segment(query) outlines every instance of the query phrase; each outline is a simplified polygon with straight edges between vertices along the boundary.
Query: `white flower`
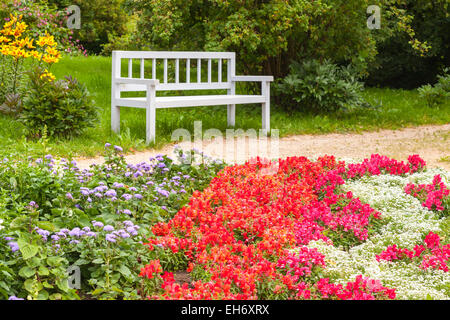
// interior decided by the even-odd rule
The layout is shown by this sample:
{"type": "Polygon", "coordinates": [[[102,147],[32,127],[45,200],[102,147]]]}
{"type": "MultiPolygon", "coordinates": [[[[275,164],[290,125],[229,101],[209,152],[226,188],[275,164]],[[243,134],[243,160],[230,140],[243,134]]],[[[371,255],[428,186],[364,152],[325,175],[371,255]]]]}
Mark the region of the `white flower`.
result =
{"type": "Polygon", "coordinates": [[[347,191],[352,191],[355,197],[359,197],[361,201],[369,204],[375,209],[381,212],[383,218],[387,219],[387,224],[382,227],[378,234],[372,236],[365,242],[352,248],[348,252],[321,241],[311,241],[307,247],[316,248],[326,256],[326,275],[336,282],[341,283],[353,281],[357,275],[361,274],[367,277],[381,280],[384,285],[396,289],[397,299],[450,299],[449,293],[445,289],[450,283],[450,273],[432,269],[423,270],[416,263],[401,261],[392,262],[382,261],[378,262],[375,257],[389,245],[394,244],[411,249],[415,245],[422,242],[423,235],[431,231],[436,232],[442,231],[440,225],[443,220],[422,206],[420,201],[404,192],[404,187],[409,183],[431,183],[435,174],[440,174],[444,183],[449,184],[450,180],[450,173],[441,169],[431,169],[424,172],[417,173],[404,177],[392,175],[384,175],[365,177],[355,181],[348,181],[344,186],[347,191]]]}

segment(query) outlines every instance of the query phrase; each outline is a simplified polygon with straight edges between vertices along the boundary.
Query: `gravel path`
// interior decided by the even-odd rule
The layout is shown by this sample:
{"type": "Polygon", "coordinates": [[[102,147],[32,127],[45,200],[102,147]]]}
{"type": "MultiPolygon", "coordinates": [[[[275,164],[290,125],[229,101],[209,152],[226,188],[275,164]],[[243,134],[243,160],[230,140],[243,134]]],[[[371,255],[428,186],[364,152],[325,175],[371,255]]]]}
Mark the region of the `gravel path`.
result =
{"type": "MultiPolygon", "coordinates": [[[[425,159],[429,167],[441,167],[450,171],[450,124],[436,126],[423,126],[398,130],[382,130],[374,132],[367,132],[360,134],[335,134],[313,135],[297,135],[280,138],[278,145],[274,139],[269,139],[269,147],[267,152],[262,152],[263,141],[251,138],[227,139],[218,139],[205,141],[196,144],[184,143],[178,144],[185,150],[195,147],[211,157],[224,159],[229,163],[241,163],[258,155],[272,159],[278,157],[299,156],[314,157],[327,154],[342,158],[364,159],[374,153],[379,153],[400,160],[406,160],[409,154],[418,154],[425,159]]],[[[167,145],[163,149],[140,152],[126,155],[127,162],[136,164],[145,161],[158,154],[173,156],[173,145],[167,145]]],[[[81,158],[77,159],[80,168],[88,168],[90,164],[103,162],[103,157],[85,159],[81,158]]]]}

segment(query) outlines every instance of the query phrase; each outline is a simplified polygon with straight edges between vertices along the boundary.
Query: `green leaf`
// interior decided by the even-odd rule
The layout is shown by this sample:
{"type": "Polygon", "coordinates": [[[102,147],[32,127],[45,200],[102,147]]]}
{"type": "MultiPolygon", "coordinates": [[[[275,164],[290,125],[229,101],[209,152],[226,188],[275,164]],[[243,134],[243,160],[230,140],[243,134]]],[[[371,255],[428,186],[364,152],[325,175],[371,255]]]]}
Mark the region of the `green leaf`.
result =
{"type": "Polygon", "coordinates": [[[12,220],[10,224],[10,229],[19,229],[23,227],[27,219],[26,216],[21,216],[12,220]]]}
{"type": "Polygon", "coordinates": [[[49,289],[54,288],[54,286],[50,284],[46,281],[45,281],[42,283],[44,288],[48,288],[49,289]]]}
{"type": "Polygon", "coordinates": [[[19,275],[24,278],[29,278],[35,275],[35,270],[27,266],[25,266],[19,270],[19,275]]]}
{"type": "Polygon", "coordinates": [[[130,277],[132,274],[128,267],[123,264],[121,265],[120,266],[118,270],[120,273],[126,277],[130,277]]]}
{"type": "Polygon", "coordinates": [[[33,278],[34,279],[28,279],[24,282],[24,286],[27,291],[31,293],[39,292],[39,291],[43,289],[43,285],[40,282],[33,278]]]}
{"type": "Polygon", "coordinates": [[[48,268],[44,267],[45,266],[40,266],[38,272],[39,275],[41,276],[45,276],[49,275],[49,271],[48,268]]]}
{"type": "Polygon", "coordinates": [[[98,259],[94,259],[92,262],[92,263],[97,264],[101,264],[105,261],[101,258],[96,258],[98,259]]]}
{"type": "Polygon", "coordinates": [[[16,189],[17,185],[17,180],[13,177],[10,178],[10,183],[12,187],[12,189],[16,189]]]}
{"type": "Polygon", "coordinates": [[[62,295],[60,293],[57,293],[53,294],[49,297],[51,301],[52,300],[62,300],[62,295]]]}
{"type": "Polygon", "coordinates": [[[49,257],[48,259],[47,257],[47,262],[49,266],[54,267],[59,266],[61,264],[62,258],[58,257],[49,257]]]}
{"type": "Polygon", "coordinates": [[[53,223],[52,223],[48,221],[40,221],[36,223],[37,226],[42,229],[47,230],[51,232],[55,232],[56,230],[56,228],[53,223]]]}
{"type": "Polygon", "coordinates": [[[101,288],[98,288],[90,293],[93,295],[97,295],[102,293],[105,291],[101,288]]]}
{"type": "Polygon", "coordinates": [[[37,298],[39,300],[48,300],[49,296],[49,293],[45,290],[41,290],[38,295],[37,298]]]}
{"type": "Polygon", "coordinates": [[[35,245],[30,244],[21,239],[18,240],[19,250],[21,251],[23,259],[25,260],[29,259],[33,257],[38,253],[39,249],[39,247],[35,245]]]}

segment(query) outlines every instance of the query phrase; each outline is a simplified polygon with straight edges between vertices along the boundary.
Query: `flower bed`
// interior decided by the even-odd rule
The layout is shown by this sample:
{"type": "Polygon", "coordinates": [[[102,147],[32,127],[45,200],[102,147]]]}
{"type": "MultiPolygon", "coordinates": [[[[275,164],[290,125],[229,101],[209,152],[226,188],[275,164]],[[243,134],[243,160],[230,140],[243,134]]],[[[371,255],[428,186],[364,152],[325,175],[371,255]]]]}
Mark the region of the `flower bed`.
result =
{"type": "MultiPolygon", "coordinates": [[[[153,294],[148,298],[179,299],[391,299],[396,297],[395,285],[386,286],[364,269],[365,262],[370,266],[382,249],[372,250],[367,258],[356,264],[352,274],[344,276],[328,266],[341,262],[332,261],[326,251],[330,249],[340,253],[351,261],[353,252],[364,248],[391,227],[392,217],[386,216],[363,202],[350,191],[345,190],[348,183],[375,176],[407,178],[424,169],[425,162],[417,156],[411,156],[406,164],[376,154],[361,163],[345,165],[331,157],[323,157],[314,162],[302,157],[297,157],[280,160],[278,173],[271,175],[261,174],[270,164],[259,162],[225,168],[202,193],[194,193],[188,206],[180,210],[170,222],[156,224],[152,229],[155,236],[145,244],[158,256],[163,252],[182,253],[186,258],[187,269],[195,280],[191,286],[176,283],[171,273],[160,274],[166,269],[164,260],[152,261],[163,268],[144,269],[141,275],[154,284],[152,288],[161,287],[157,295],[153,294]]],[[[431,255],[425,255],[421,267],[427,271],[417,270],[419,277],[449,279],[446,273],[449,255],[448,245],[432,247],[431,255]],[[431,270],[423,265],[436,267],[431,270]]],[[[448,298],[448,290],[443,282],[425,290],[438,298],[448,298]]],[[[415,231],[415,238],[425,237],[424,230],[415,231]]],[[[411,294],[401,289],[401,298],[412,298],[411,294]]],[[[430,217],[429,221],[440,221],[434,212],[430,217]]],[[[382,270],[382,264],[377,264],[378,271],[382,270]]],[[[395,284],[395,280],[384,283],[395,284]]]]}
{"type": "Polygon", "coordinates": [[[450,173],[436,169],[426,169],[424,161],[417,156],[411,156],[406,163],[376,155],[359,163],[346,163],[327,155],[314,161],[301,157],[293,157],[270,163],[260,159],[241,165],[227,166],[206,158],[198,165],[185,160],[196,156],[194,152],[188,154],[178,151],[180,163],[161,155],[137,165],[127,164],[121,154],[121,147],[106,144],[105,164],[82,171],[72,161],[45,156],[41,158],[15,161],[3,159],[0,166],[0,270],[4,276],[0,281],[0,293],[4,298],[19,299],[285,299],[444,299],[450,298],[448,266],[449,253],[448,232],[450,225],[447,208],[450,173]],[[80,268],[81,278],[77,289],[68,285],[66,269],[80,268]],[[192,281],[178,282],[178,273],[187,274],[192,281]]]}

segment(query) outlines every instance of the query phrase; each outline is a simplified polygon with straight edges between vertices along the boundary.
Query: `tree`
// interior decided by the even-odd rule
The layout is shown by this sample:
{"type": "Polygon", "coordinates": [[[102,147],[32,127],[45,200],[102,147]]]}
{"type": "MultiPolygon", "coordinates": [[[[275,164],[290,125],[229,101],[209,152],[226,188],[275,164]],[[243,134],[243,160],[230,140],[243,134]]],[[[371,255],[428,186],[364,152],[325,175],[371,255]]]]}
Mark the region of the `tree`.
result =
{"type": "Polygon", "coordinates": [[[75,30],[74,37],[80,40],[83,45],[89,52],[97,54],[102,51],[102,45],[108,44],[108,35],[116,35],[120,36],[126,32],[126,24],[129,17],[122,7],[123,0],[48,0],[48,3],[54,5],[59,9],[63,9],[67,8],[71,5],[76,5],[80,7],[81,13],[81,29],[75,30]]]}
{"type": "Polygon", "coordinates": [[[136,39],[143,47],[167,50],[216,50],[237,52],[240,71],[248,73],[261,72],[279,77],[287,74],[289,65],[294,60],[313,58],[321,60],[328,58],[336,62],[351,62],[364,69],[366,65],[375,55],[375,42],[367,25],[365,12],[368,5],[368,0],[296,0],[292,1],[274,0],[194,0],[190,1],[178,0],[125,0],[126,6],[131,10],[139,13],[138,32],[136,39]]]}

